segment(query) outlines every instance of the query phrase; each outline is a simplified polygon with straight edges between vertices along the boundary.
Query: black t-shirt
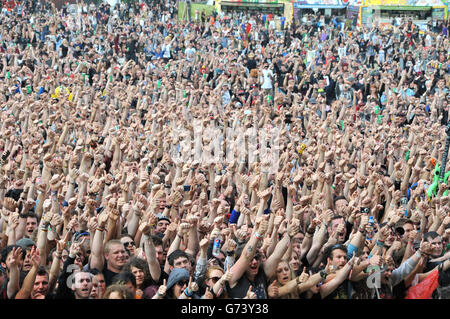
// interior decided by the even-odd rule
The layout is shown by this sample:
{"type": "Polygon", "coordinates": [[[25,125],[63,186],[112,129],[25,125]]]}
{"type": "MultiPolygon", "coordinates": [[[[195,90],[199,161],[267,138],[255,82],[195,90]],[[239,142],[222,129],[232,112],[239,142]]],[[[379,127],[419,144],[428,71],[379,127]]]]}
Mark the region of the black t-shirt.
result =
{"type": "Polygon", "coordinates": [[[119,274],[112,271],[107,268],[107,266],[106,262],[104,268],[102,272],[104,276],[105,282],[106,287],[107,287],[112,284],[112,280],[115,275],[119,274]]]}
{"type": "Polygon", "coordinates": [[[255,277],[254,281],[250,281],[245,274],[239,279],[236,285],[232,289],[229,285],[227,281],[226,287],[228,294],[231,299],[241,299],[245,297],[251,284],[252,287],[252,291],[257,295],[257,299],[268,299],[267,286],[267,278],[262,265],[261,265],[256,276],[255,277]]]}
{"type": "Polygon", "coordinates": [[[347,279],[339,285],[333,292],[324,298],[325,299],[350,299],[349,296],[348,291],[349,293],[350,289],[351,282],[347,279]]]}

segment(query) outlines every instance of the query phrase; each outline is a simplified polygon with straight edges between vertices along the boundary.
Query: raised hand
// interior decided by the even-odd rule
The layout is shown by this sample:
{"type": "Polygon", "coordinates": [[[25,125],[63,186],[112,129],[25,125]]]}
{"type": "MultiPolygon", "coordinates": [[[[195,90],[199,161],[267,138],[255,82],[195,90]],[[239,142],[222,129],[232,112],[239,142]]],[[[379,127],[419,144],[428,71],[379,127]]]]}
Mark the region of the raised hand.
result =
{"type": "Polygon", "coordinates": [[[18,266],[19,260],[21,257],[22,252],[22,248],[18,247],[14,247],[11,253],[10,264],[10,269],[13,267],[18,266]]]}
{"type": "Polygon", "coordinates": [[[279,290],[277,284],[277,280],[274,280],[270,286],[268,288],[268,296],[271,298],[277,298],[279,295],[279,290]]]}
{"type": "Polygon", "coordinates": [[[73,242],[70,247],[69,252],[69,256],[75,257],[77,254],[81,252],[81,247],[85,240],[85,238],[84,236],[80,242],[73,242]]]}
{"type": "Polygon", "coordinates": [[[245,298],[243,299],[257,299],[257,295],[252,291],[253,287],[252,288],[251,284],[248,290],[245,298]]]}
{"type": "Polygon", "coordinates": [[[194,292],[198,291],[199,287],[197,283],[192,281],[192,277],[191,275],[189,281],[188,285],[188,289],[192,292],[194,292]]]}
{"type": "Polygon", "coordinates": [[[304,267],[302,272],[300,276],[299,277],[299,283],[302,283],[300,284],[307,282],[310,276],[309,275],[306,271],[306,267],[304,267]]]}
{"type": "Polygon", "coordinates": [[[158,289],[157,294],[159,297],[164,297],[166,294],[167,288],[166,283],[166,279],[165,280],[164,278],[163,283],[158,289]]]}
{"type": "Polygon", "coordinates": [[[38,268],[40,268],[39,267],[41,263],[41,257],[39,254],[39,249],[34,246],[33,246],[30,253],[30,259],[33,267],[38,268]]]}

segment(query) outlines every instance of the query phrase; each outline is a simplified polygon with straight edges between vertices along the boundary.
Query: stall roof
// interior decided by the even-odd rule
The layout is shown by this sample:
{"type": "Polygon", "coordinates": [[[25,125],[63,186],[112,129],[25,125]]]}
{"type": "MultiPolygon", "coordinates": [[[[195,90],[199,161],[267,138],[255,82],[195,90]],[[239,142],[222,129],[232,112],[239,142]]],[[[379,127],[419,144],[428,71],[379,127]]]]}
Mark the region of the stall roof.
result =
{"type": "MultiPolygon", "coordinates": [[[[383,6],[406,7],[436,7],[445,6],[445,5],[442,0],[401,0],[403,1],[397,0],[364,0],[362,1],[363,5],[372,6],[383,6]]],[[[357,0],[350,0],[350,2],[354,2],[357,0]]]]}
{"type": "Polygon", "coordinates": [[[401,10],[418,11],[431,10],[431,6],[399,6],[385,5],[383,6],[379,6],[379,9],[382,10],[401,10]]]}
{"type": "Polygon", "coordinates": [[[294,8],[345,8],[349,2],[345,1],[345,2],[341,0],[302,0],[300,1],[294,2],[294,8]]]}
{"type": "Polygon", "coordinates": [[[338,9],[345,8],[348,6],[345,4],[337,4],[333,5],[319,4],[304,4],[294,3],[294,8],[301,8],[305,9],[310,8],[325,8],[338,9]]]}
{"type": "Polygon", "coordinates": [[[222,6],[231,6],[248,7],[252,7],[256,6],[263,7],[280,7],[284,6],[284,3],[279,3],[275,2],[269,3],[271,2],[243,2],[225,1],[221,1],[220,4],[222,6]]]}

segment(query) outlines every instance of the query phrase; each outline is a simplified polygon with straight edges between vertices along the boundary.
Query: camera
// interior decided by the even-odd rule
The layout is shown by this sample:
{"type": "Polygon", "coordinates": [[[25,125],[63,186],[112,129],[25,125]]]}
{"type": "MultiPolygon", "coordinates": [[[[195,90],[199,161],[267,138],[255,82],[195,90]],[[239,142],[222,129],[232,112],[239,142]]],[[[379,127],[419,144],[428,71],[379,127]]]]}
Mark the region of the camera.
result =
{"type": "Polygon", "coordinates": [[[369,212],[369,208],[367,207],[361,207],[360,209],[360,213],[364,214],[368,214],[369,212]]]}

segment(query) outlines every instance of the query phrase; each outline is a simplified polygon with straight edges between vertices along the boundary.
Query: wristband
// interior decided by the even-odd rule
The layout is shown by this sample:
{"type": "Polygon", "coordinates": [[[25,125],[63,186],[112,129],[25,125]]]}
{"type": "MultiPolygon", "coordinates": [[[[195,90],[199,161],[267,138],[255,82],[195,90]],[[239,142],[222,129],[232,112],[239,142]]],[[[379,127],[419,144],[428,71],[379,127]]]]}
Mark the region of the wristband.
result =
{"type": "Polygon", "coordinates": [[[193,292],[188,289],[190,288],[186,288],[184,291],[184,293],[187,297],[191,297],[193,294],[193,292]]]}
{"type": "Polygon", "coordinates": [[[327,274],[325,270],[322,270],[319,272],[322,279],[325,280],[327,276],[327,274]]]}
{"type": "Polygon", "coordinates": [[[230,257],[234,256],[235,251],[228,251],[227,250],[226,255],[230,257]]]}
{"type": "Polygon", "coordinates": [[[45,226],[41,226],[43,227],[40,227],[41,231],[47,232],[48,230],[49,229],[45,226]]]}
{"type": "Polygon", "coordinates": [[[382,241],[377,240],[376,243],[377,246],[379,247],[383,247],[384,246],[384,242],[382,241]]]}
{"type": "Polygon", "coordinates": [[[254,233],[257,239],[261,239],[264,237],[262,235],[257,232],[254,233]]]}
{"type": "Polygon", "coordinates": [[[170,205],[165,205],[165,208],[171,209],[173,207],[170,205]]]}
{"type": "Polygon", "coordinates": [[[421,258],[422,254],[422,251],[421,253],[420,249],[416,251],[415,255],[417,258],[421,258]]]}
{"type": "Polygon", "coordinates": [[[96,230],[103,232],[105,229],[101,227],[97,227],[96,230]]]}

